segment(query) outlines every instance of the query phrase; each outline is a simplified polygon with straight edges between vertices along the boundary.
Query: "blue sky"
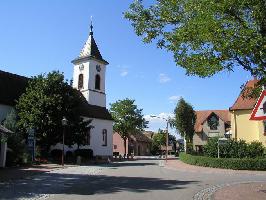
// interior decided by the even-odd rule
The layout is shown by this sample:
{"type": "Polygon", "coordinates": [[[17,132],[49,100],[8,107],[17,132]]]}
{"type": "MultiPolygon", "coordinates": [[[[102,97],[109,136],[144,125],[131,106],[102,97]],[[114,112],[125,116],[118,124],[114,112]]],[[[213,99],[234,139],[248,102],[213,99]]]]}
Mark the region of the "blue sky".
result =
{"type": "MultiPolygon", "coordinates": [[[[211,78],[203,79],[185,75],[185,70],[176,66],[171,53],[156,48],[155,44],[143,44],[141,38],[136,36],[129,22],[123,18],[123,12],[127,10],[132,1],[128,0],[48,0],[44,1],[28,0],[1,0],[0,5],[0,69],[6,71],[30,77],[42,73],[57,70],[64,72],[67,79],[72,79],[73,67],[71,62],[79,53],[88,36],[90,21],[90,16],[93,16],[94,28],[94,36],[103,57],[110,63],[108,66],[106,83],[107,105],[120,99],[129,98],[135,99],[138,106],[143,109],[145,115],[155,115],[166,116],[174,110],[177,101],[181,96],[193,105],[195,110],[210,109],[228,109],[234,102],[240,91],[240,86],[252,77],[240,68],[236,68],[234,73],[222,72],[211,78]]],[[[151,119],[150,129],[155,130],[166,127],[164,121],[151,119]]]]}

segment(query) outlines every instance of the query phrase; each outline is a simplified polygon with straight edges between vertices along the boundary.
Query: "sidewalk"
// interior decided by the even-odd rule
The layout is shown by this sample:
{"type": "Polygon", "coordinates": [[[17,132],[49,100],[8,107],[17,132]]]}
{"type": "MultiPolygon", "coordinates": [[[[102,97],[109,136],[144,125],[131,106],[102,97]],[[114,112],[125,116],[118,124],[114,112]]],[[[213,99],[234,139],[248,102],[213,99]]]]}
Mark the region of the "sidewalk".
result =
{"type": "MultiPolygon", "coordinates": [[[[218,185],[211,186],[210,188],[206,188],[202,190],[197,193],[197,197],[193,199],[199,199],[228,200],[266,200],[266,180],[262,182],[258,181],[253,181],[235,182],[218,185]]],[[[243,175],[251,175],[264,176],[266,175],[266,171],[258,171],[238,170],[224,169],[205,167],[191,165],[184,163],[177,159],[172,160],[168,160],[167,162],[164,162],[166,168],[178,171],[185,172],[203,174],[209,175],[212,174],[227,174],[234,175],[238,174],[243,175]]]]}
{"type": "MultiPolygon", "coordinates": [[[[0,168],[0,182],[4,182],[11,181],[19,179],[21,179],[39,174],[52,171],[58,169],[62,168],[62,166],[61,165],[53,164],[43,164],[39,165],[35,165],[27,167],[16,167],[4,168],[0,168]]],[[[68,165],[64,167],[69,167],[68,165]]]]}
{"type": "Polygon", "coordinates": [[[213,194],[213,199],[216,200],[244,200],[242,199],[249,200],[255,200],[253,199],[260,200],[265,200],[266,198],[266,183],[243,183],[241,184],[233,185],[225,187],[217,191],[213,194]]]}
{"type": "Polygon", "coordinates": [[[236,174],[242,174],[259,175],[266,175],[266,171],[258,171],[240,170],[224,169],[216,168],[204,167],[186,164],[181,161],[177,159],[172,159],[165,162],[165,167],[171,169],[181,171],[196,173],[203,173],[210,174],[217,173],[236,174]]]}

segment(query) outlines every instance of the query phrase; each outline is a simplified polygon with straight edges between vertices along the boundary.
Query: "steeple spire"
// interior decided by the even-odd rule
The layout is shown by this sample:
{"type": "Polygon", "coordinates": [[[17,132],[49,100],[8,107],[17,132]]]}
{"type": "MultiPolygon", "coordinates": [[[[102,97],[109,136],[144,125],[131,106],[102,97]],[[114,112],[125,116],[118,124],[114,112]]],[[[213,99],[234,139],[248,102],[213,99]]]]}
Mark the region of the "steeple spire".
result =
{"type": "Polygon", "coordinates": [[[101,54],[96,43],[94,39],[93,32],[93,22],[92,17],[91,15],[90,31],[89,36],[79,55],[76,59],[72,61],[74,63],[80,61],[80,59],[88,59],[92,58],[102,62],[106,64],[108,64],[108,62],[103,59],[101,54]]]}
{"type": "Polygon", "coordinates": [[[91,20],[90,31],[90,35],[93,35],[93,17],[91,15],[91,20]]]}

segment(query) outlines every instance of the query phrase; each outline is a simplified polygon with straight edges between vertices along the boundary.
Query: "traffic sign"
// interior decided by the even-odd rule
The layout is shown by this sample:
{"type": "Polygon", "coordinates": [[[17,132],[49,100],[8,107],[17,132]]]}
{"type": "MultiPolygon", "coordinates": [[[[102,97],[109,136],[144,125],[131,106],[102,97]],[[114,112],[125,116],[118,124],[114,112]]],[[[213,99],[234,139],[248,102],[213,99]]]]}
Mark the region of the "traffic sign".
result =
{"type": "Polygon", "coordinates": [[[264,90],[261,94],[251,114],[250,120],[266,120],[266,90],[264,90]]]}

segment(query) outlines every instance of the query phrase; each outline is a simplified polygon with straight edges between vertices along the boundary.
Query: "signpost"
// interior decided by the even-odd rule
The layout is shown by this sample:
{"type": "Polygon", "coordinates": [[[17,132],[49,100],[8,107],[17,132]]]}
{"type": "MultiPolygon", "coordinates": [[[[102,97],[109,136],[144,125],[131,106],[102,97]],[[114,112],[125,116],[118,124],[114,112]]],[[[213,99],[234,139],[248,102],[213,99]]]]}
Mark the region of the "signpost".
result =
{"type": "Polygon", "coordinates": [[[220,147],[219,146],[224,144],[229,140],[226,138],[219,138],[217,142],[218,146],[218,158],[220,158],[220,147]]]}
{"type": "Polygon", "coordinates": [[[32,163],[35,159],[35,130],[33,129],[29,129],[28,132],[28,141],[27,139],[28,143],[28,147],[30,152],[32,156],[32,163]]]}
{"type": "Polygon", "coordinates": [[[250,120],[266,120],[266,90],[264,90],[260,95],[260,96],[251,114],[250,120]]]}

